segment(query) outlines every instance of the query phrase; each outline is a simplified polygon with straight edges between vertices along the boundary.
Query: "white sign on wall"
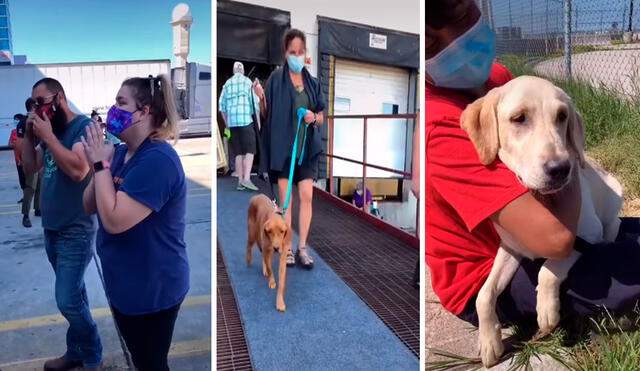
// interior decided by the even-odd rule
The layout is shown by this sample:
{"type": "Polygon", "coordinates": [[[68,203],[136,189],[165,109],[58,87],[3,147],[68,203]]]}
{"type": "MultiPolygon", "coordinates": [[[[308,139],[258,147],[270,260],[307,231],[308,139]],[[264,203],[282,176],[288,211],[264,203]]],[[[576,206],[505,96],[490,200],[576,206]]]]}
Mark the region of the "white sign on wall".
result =
{"type": "Polygon", "coordinates": [[[385,35],[370,33],[369,43],[369,47],[374,48],[386,50],[387,48],[387,36],[385,35]]]}

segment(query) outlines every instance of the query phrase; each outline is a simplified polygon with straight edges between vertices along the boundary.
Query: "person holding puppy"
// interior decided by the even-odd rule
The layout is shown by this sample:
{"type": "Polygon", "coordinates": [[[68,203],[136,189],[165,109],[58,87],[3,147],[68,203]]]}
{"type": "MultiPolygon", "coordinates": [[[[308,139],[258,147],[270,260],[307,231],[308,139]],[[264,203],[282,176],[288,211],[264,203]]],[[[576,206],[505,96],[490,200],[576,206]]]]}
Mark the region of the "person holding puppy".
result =
{"type": "MultiPolygon", "coordinates": [[[[640,275],[634,272],[635,262],[640,263],[640,224],[637,219],[623,218],[617,243],[590,245],[576,236],[581,200],[578,176],[558,193],[543,197],[533,195],[499,159],[486,166],[481,163],[473,143],[460,126],[460,116],[465,108],[493,88],[503,85],[513,78],[511,73],[503,66],[495,62],[495,36],[483,19],[480,11],[472,0],[435,0],[427,3],[426,20],[426,165],[425,201],[426,205],[426,262],[430,269],[432,285],[444,308],[466,321],[478,325],[475,298],[489,275],[500,241],[496,226],[506,230],[527,250],[546,259],[564,259],[575,249],[584,253],[574,265],[561,289],[561,314],[566,315],[595,315],[603,306],[616,312],[632,309],[640,297],[640,275]]],[[[496,307],[501,323],[535,323],[537,274],[545,259],[531,260],[524,258],[510,283],[499,297],[496,307]]]]}
{"type": "MultiPolygon", "coordinates": [[[[319,127],[324,120],[325,99],[319,82],[305,69],[306,45],[306,36],[301,30],[291,29],[285,33],[283,45],[287,62],[272,73],[266,85],[266,91],[258,82],[253,88],[260,99],[261,113],[267,117],[262,132],[264,150],[261,159],[262,173],[268,172],[271,180],[277,180],[282,208],[285,201],[289,180],[289,171],[298,121],[296,113],[299,108],[308,109],[302,120],[310,126],[305,130],[302,124],[294,161],[296,161],[293,182],[297,183],[300,201],[299,210],[299,243],[296,255],[299,263],[310,270],[313,266],[313,260],[308,251],[307,242],[312,214],[313,181],[317,178],[318,157],[322,151],[321,139],[319,127]],[[302,156],[302,164],[298,163],[302,156]]],[[[289,251],[287,265],[294,265],[296,261],[293,252],[289,251]]],[[[286,212],[287,223],[291,226],[291,207],[286,212]]]]}

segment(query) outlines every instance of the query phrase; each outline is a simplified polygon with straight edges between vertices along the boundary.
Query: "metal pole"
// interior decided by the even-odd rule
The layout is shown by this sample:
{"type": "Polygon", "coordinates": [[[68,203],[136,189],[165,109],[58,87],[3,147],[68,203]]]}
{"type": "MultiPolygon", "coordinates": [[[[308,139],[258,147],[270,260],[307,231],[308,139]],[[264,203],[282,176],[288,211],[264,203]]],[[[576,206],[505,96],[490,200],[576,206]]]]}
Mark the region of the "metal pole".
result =
{"type": "Polygon", "coordinates": [[[416,223],[415,227],[416,229],[415,233],[416,237],[420,238],[420,233],[419,235],[420,229],[420,205],[420,199],[418,198],[416,202],[416,223]]]}
{"type": "Polygon", "coordinates": [[[533,31],[534,19],[533,2],[533,0],[530,0],[530,31],[532,35],[534,31],[534,29],[533,31]]]}
{"type": "Polygon", "coordinates": [[[549,0],[546,0],[545,3],[546,3],[545,22],[545,31],[544,29],[545,37],[545,56],[549,55],[549,0]]]}
{"type": "Polygon", "coordinates": [[[365,209],[366,205],[367,193],[366,181],[367,147],[367,134],[368,120],[365,116],[364,120],[363,141],[363,169],[362,173],[363,181],[363,211],[368,212],[365,209]]]}
{"type": "MultiPolygon", "coordinates": [[[[334,152],[334,118],[330,116],[329,121],[329,147],[330,153],[333,157],[334,152]]],[[[332,157],[329,157],[329,191],[332,196],[334,196],[334,189],[333,168],[333,164],[334,162],[332,157]]]]}
{"type": "Polygon", "coordinates": [[[564,3],[564,38],[565,46],[564,44],[565,64],[565,72],[567,79],[571,79],[572,74],[571,65],[571,0],[565,0],[564,3]]]}
{"type": "Polygon", "coordinates": [[[509,20],[509,29],[510,27],[509,34],[509,39],[511,39],[511,29],[513,26],[512,17],[511,4],[511,0],[508,1],[509,20]]]}
{"type": "Polygon", "coordinates": [[[634,0],[630,0],[630,5],[629,18],[629,22],[628,31],[631,32],[632,32],[632,19],[634,4],[634,0]]]}

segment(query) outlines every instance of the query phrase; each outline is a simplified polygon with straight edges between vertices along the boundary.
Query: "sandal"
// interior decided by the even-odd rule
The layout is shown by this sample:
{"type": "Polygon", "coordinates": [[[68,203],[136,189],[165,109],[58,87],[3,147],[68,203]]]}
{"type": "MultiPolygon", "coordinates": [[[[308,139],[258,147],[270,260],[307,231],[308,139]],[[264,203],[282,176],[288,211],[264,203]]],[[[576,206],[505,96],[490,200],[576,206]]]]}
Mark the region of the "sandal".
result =
{"type": "Polygon", "coordinates": [[[311,256],[307,250],[308,246],[303,246],[305,247],[299,247],[296,252],[297,259],[300,264],[305,268],[308,269],[312,269],[314,264],[314,262],[311,256]],[[303,253],[301,255],[301,251],[302,249],[303,253]]]}
{"type": "Polygon", "coordinates": [[[286,262],[287,266],[295,266],[296,262],[295,258],[291,249],[289,249],[287,253],[287,258],[286,262]]]}

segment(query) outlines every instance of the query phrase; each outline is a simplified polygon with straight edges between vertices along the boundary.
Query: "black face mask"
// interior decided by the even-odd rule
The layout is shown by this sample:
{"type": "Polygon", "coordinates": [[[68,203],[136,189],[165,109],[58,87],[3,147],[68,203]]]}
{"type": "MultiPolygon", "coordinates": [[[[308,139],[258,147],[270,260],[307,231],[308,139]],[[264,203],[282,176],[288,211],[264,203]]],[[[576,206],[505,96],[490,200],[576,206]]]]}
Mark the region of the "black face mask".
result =
{"type": "Polygon", "coordinates": [[[54,103],[54,108],[55,110],[52,118],[51,119],[51,123],[53,132],[57,135],[63,132],[66,126],[67,122],[67,117],[65,113],[61,108],[59,104],[54,103]]]}

